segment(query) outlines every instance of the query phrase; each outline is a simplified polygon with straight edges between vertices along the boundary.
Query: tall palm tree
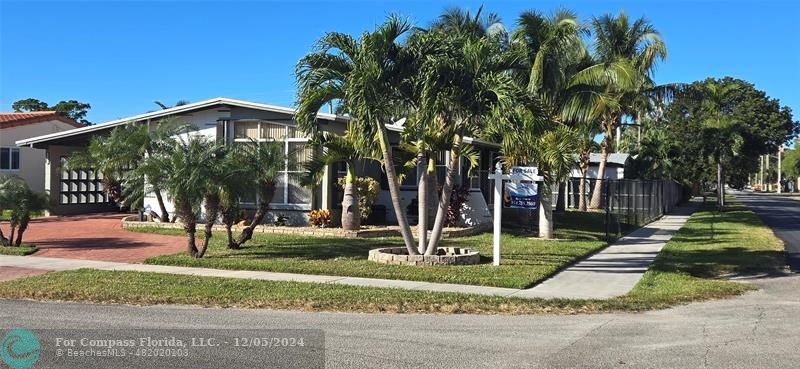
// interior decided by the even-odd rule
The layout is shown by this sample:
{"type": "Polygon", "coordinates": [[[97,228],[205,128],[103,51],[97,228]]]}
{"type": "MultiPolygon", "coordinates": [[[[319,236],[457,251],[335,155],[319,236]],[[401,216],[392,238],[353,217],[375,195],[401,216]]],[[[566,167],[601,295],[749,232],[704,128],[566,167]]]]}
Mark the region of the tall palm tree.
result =
{"type": "MultiPolygon", "coordinates": [[[[507,71],[518,64],[517,55],[506,51],[498,35],[490,32],[491,27],[499,22],[499,18],[490,14],[482,18],[480,9],[473,17],[469,12],[452,10],[444,13],[429,29],[417,33],[409,43],[409,49],[416,61],[409,98],[416,110],[411,116],[413,122],[409,126],[416,135],[420,160],[428,159],[420,180],[424,186],[431,182],[434,164],[431,154],[440,146],[448,151],[446,173],[431,234],[424,251],[427,256],[436,253],[443,231],[459,164],[464,156],[463,140],[465,136],[476,136],[496,105],[510,104],[510,97],[516,90],[513,78],[507,71]]],[[[425,211],[420,211],[421,220],[425,220],[425,211]]],[[[420,198],[420,202],[425,203],[427,199],[420,198]]],[[[421,188],[420,194],[428,192],[421,188]]]]}
{"type": "Polygon", "coordinates": [[[406,215],[400,200],[400,186],[394,164],[394,156],[386,125],[392,122],[397,106],[397,101],[402,100],[398,90],[405,76],[404,52],[399,40],[412,28],[407,21],[396,16],[391,16],[372,32],[364,32],[357,40],[346,34],[333,32],[325,35],[316,44],[317,50],[307,55],[300,60],[296,69],[298,92],[298,122],[312,122],[317,111],[326,104],[336,101],[344,105],[351,119],[348,130],[359,141],[376,141],[381,152],[392,203],[403,240],[410,255],[418,254],[406,215]]]}
{"type": "MultiPolygon", "coordinates": [[[[588,157],[583,137],[573,133],[591,125],[613,98],[605,91],[610,84],[631,85],[632,68],[628,62],[599,63],[590,57],[582,40],[587,31],[577,20],[575,13],[561,8],[549,16],[532,11],[524,12],[520,17],[512,36],[512,47],[525,56],[523,66],[516,73],[521,90],[518,108],[524,109],[513,113],[508,123],[512,130],[526,129],[531,131],[524,133],[507,133],[503,139],[508,162],[539,165],[551,180],[566,180],[569,173],[564,174],[561,170],[578,155],[582,165],[588,166],[588,157]],[[553,150],[548,153],[548,148],[574,149],[566,153],[570,158],[559,162],[553,150]],[[536,142],[546,136],[547,140],[542,143],[541,153],[532,148],[525,148],[525,141],[536,142]],[[559,141],[551,132],[570,133],[567,137],[574,142],[559,141]]],[[[542,236],[550,236],[552,232],[550,201],[550,186],[544,186],[539,198],[543,200],[540,231],[542,236]]],[[[502,132],[506,129],[501,126],[495,130],[502,132]]]]}
{"type": "MultiPolygon", "coordinates": [[[[613,138],[624,114],[637,117],[642,95],[663,94],[670,88],[655,88],[652,78],[657,61],[666,59],[667,53],[666,46],[657,30],[643,17],[632,22],[623,11],[616,16],[608,14],[592,18],[591,22],[594,33],[595,57],[605,63],[628,61],[636,73],[633,85],[627,86],[613,85],[609,86],[609,92],[615,99],[616,103],[607,105],[611,108],[604,114],[602,127],[604,136],[600,148],[600,160],[597,176],[598,184],[602,183],[609,152],[613,143],[613,138]]],[[[601,185],[596,185],[591,196],[590,208],[599,208],[601,200],[601,185]]]]}
{"type": "Polygon", "coordinates": [[[741,138],[738,134],[736,125],[727,112],[727,104],[731,94],[739,88],[736,84],[727,84],[710,81],[703,85],[700,95],[702,99],[701,107],[704,111],[706,118],[702,123],[703,128],[704,140],[711,149],[710,155],[716,166],[717,203],[721,207],[725,206],[724,174],[723,161],[735,155],[741,145],[741,138]]]}
{"type": "Polygon", "coordinates": [[[580,174],[578,193],[579,191],[578,211],[587,211],[587,178],[590,161],[590,155],[600,146],[593,140],[599,130],[597,118],[576,126],[576,141],[578,149],[578,167],[580,174]]]}

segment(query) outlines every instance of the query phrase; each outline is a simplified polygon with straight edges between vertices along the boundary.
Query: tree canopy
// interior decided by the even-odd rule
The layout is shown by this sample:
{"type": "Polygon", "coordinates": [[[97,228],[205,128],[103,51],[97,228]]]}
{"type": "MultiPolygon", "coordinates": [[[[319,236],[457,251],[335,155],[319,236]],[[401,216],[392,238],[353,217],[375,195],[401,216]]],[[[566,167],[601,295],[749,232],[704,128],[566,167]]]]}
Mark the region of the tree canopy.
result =
{"type": "Polygon", "coordinates": [[[27,98],[12,103],[12,109],[16,112],[50,111],[55,111],[62,116],[70,118],[82,124],[91,125],[92,123],[85,119],[88,112],[91,108],[90,104],[81,102],[76,100],[63,100],[52,106],[45,102],[34,98],[27,98]]]}

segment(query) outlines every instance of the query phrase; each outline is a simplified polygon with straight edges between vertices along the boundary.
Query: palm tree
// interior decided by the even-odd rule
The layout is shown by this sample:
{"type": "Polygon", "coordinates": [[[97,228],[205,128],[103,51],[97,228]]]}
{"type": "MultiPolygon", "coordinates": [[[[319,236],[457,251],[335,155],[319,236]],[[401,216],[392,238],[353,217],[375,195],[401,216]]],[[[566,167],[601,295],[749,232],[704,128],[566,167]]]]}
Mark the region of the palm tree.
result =
{"type": "Polygon", "coordinates": [[[579,182],[579,191],[578,211],[587,211],[587,198],[586,194],[587,188],[587,178],[590,161],[590,154],[597,149],[599,145],[593,139],[599,131],[598,120],[592,120],[576,126],[576,142],[578,149],[578,168],[581,176],[579,182]]]}
{"type": "MultiPolygon", "coordinates": [[[[548,180],[566,181],[570,172],[562,172],[578,154],[582,166],[588,167],[587,144],[584,137],[574,133],[585,131],[614,100],[606,91],[610,84],[631,85],[632,67],[624,61],[600,63],[590,58],[581,37],[588,31],[578,23],[576,15],[569,10],[561,9],[548,16],[532,11],[522,13],[512,37],[512,47],[525,56],[523,66],[516,73],[520,90],[518,110],[513,111],[508,121],[499,120],[500,126],[494,129],[502,138],[507,163],[538,164],[548,180]],[[573,149],[562,157],[556,156],[555,148],[573,149]],[[546,137],[540,149],[525,147],[546,137]],[[566,142],[554,136],[552,132],[559,132],[574,142],[566,142]],[[510,130],[528,130],[528,132],[503,132],[510,130]]],[[[546,185],[540,195],[542,202],[540,231],[543,237],[552,235],[550,187],[546,185]]]]}
{"type": "Polygon", "coordinates": [[[259,142],[251,141],[237,144],[239,150],[236,155],[240,155],[236,162],[240,163],[241,167],[247,174],[231,180],[239,180],[248,184],[250,188],[255,187],[258,195],[258,206],[251,222],[243,229],[235,242],[229,242],[229,248],[239,248],[251,238],[256,227],[261,224],[268,211],[269,205],[275,193],[280,173],[286,167],[287,159],[283,152],[283,144],[276,142],[259,142]]]}
{"type": "Polygon", "coordinates": [[[597,176],[598,185],[594,187],[589,208],[599,208],[601,200],[601,186],[609,153],[615,132],[624,114],[628,114],[638,118],[638,109],[641,105],[641,96],[667,93],[669,88],[655,88],[652,77],[657,61],[666,59],[667,54],[666,46],[657,30],[643,16],[632,23],[624,12],[620,12],[616,17],[609,14],[593,18],[591,22],[595,37],[595,54],[597,59],[605,63],[628,61],[636,73],[633,86],[610,85],[608,93],[615,98],[615,104],[609,104],[614,107],[604,114],[602,126],[604,137],[600,147],[600,160],[597,176]]]}
{"type": "Polygon", "coordinates": [[[529,107],[533,103],[521,104],[510,112],[503,113],[503,118],[497,120],[497,129],[500,133],[501,141],[501,159],[506,166],[536,164],[544,180],[539,186],[538,194],[539,202],[539,237],[546,239],[552,238],[553,230],[552,187],[566,180],[577,163],[575,154],[579,149],[579,132],[565,125],[561,124],[553,126],[553,122],[546,119],[543,111],[537,112],[529,107]]]}
{"type": "Polygon", "coordinates": [[[345,111],[350,115],[349,131],[359,144],[376,141],[381,151],[392,203],[403,240],[410,255],[418,254],[401,201],[399,180],[394,166],[394,157],[386,124],[391,123],[400,97],[398,90],[405,75],[404,51],[398,40],[412,28],[408,22],[392,15],[372,32],[364,32],[358,40],[348,35],[334,32],[326,34],[316,44],[317,50],[305,56],[299,61],[296,71],[298,90],[298,122],[312,122],[317,111],[326,104],[336,102],[347,107],[345,111]]]}
{"type": "Polygon", "coordinates": [[[357,176],[355,163],[359,160],[377,160],[374,153],[370,155],[358,147],[358,141],[348,131],[342,136],[325,133],[319,133],[308,143],[315,147],[313,157],[304,166],[309,176],[303,179],[304,184],[318,184],[322,179],[322,174],[327,166],[344,161],[346,169],[345,184],[343,189],[342,214],[342,228],[346,230],[360,230],[361,220],[358,193],[355,183],[357,176]]]}
{"type": "Polygon", "coordinates": [[[711,156],[716,165],[717,204],[722,208],[725,204],[725,200],[723,160],[727,157],[731,157],[735,155],[741,145],[741,139],[736,132],[737,128],[727,113],[727,103],[731,94],[738,89],[738,85],[719,83],[715,81],[709,81],[703,85],[700,95],[702,101],[701,106],[707,117],[702,123],[703,128],[704,140],[711,149],[711,156]]]}
{"type": "MultiPolygon", "coordinates": [[[[518,64],[517,55],[506,51],[500,35],[489,32],[498,21],[497,17],[490,14],[482,18],[480,9],[473,17],[469,12],[451,10],[446,12],[427,30],[419,32],[409,42],[409,52],[414,56],[412,85],[408,97],[416,111],[410,117],[409,129],[416,140],[419,153],[418,160],[427,160],[421,177],[420,202],[420,221],[427,221],[427,197],[425,188],[432,180],[435,164],[431,159],[434,152],[440,147],[448,150],[446,173],[431,234],[423,253],[427,255],[435,254],[442,237],[458,166],[464,156],[463,137],[478,135],[487,118],[496,106],[510,103],[510,95],[517,91],[514,81],[508,70],[518,64]]],[[[424,228],[420,227],[420,245],[423,244],[424,228]]]]}
{"type": "MultiPolygon", "coordinates": [[[[139,165],[149,171],[158,171],[165,174],[163,182],[167,192],[174,203],[177,217],[183,222],[184,230],[187,236],[187,252],[191,257],[200,258],[204,255],[211,235],[207,229],[206,238],[201,247],[197,247],[195,240],[197,216],[201,211],[201,205],[206,201],[214,201],[213,189],[214,185],[213,179],[219,172],[219,163],[223,148],[207,137],[199,135],[194,135],[188,131],[184,134],[178,136],[165,143],[146,161],[139,165]]],[[[206,207],[206,224],[211,216],[215,217],[215,213],[209,215],[208,211],[214,212],[213,203],[206,207]]]]}
{"type": "Polygon", "coordinates": [[[41,211],[47,209],[48,199],[44,194],[37,193],[31,190],[25,181],[18,177],[3,174],[0,178],[0,213],[4,210],[10,210],[10,217],[9,221],[10,229],[9,238],[5,237],[0,229],[0,245],[5,246],[21,246],[24,233],[27,229],[30,221],[32,213],[41,211]]]}
{"type": "Polygon", "coordinates": [[[176,103],[172,106],[168,106],[160,101],[158,100],[153,101],[153,103],[157,105],[163,110],[164,110],[175,107],[186,105],[190,103],[188,100],[184,100],[183,99],[176,101],[176,103]]]}
{"type": "Polygon", "coordinates": [[[151,171],[160,169],[155,166],[142,166],[141,163],[145,161],[164,145],[169,143],[173,135],[177,133],[180,128],[172,120],[166,119],[160,121],[153,126],[142,124],[125,124],[114,128],[108,136],[102,137],[93,137],[86,150],[73,152],[66,160],[66,166],[71,169],[92,168],[103,175],[104,188],[116,196],[121,196],[117,200],[129,205],[141,202],[146,193],[154,193],[159,207],[160,214],[154,212],[155,216],[163,222],[170,222],[170,217],[163,198],[163,186],[160,180],[165,173],[151,171]]]}

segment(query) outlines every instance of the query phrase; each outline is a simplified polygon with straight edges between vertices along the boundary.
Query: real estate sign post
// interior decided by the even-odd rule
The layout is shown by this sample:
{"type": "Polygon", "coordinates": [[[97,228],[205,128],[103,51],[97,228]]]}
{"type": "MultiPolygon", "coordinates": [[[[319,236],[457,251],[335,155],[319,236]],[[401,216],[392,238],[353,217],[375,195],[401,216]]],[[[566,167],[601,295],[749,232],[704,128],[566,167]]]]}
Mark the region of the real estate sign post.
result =
{"type": "Polygon", "coordinates": [[[509,207],[535,209],[537,200],[537,195],[535,182],[541,181],[542,177],[538,176],[538,167],[512,167],[510,174],[503,174],[502,165],[498,162],[495,167],[494,173],[489,174],[488,178],[494,180],[493,232],[493,265],[500,266],[500,247],[502,209],[505,202],[505,197],[503,193],[503,180],[509,180],[513,183],[508,183],[506,188],[509,195],[509,207]],[[531,183],[520,183],[523,181],[533,182],[531,183]]]}

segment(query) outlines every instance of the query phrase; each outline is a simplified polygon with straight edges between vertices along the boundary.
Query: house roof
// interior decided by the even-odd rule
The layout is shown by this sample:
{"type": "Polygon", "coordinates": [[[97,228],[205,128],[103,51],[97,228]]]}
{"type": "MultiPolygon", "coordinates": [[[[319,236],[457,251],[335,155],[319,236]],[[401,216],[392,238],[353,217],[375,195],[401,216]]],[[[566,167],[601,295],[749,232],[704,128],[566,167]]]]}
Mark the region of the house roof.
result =
{"type": "MultiPolygon", "coordinates": [[[[280,113],[294,114],[296,110],[291,108],[220,97],[215,98],[161,110],[146,113],[72,130],[35,137],[15,142],[19,146],[30,146],[64,138],[111,129],[117,126],[133,122],[150,120],[172,115],[190,112],[220,105],[241,107],[280,113]]],[[[334,121],[348,121],[349,117],[323,113],[318,113],[318,118],[334,121]]]]}
{"type": "MultiPolygon", "coordinates": [[[[608,156],[607,164],[613,164],[621,166],[624,166],[630,157],[630,155],[626,153],[609,153],[608,156]]],[[[597,153],[590,153],[590,163],[594,164],[600,162],[601,154],[597,153]]]]}
{"type": "MultiPolygon", "coordinates": [[[[118,126],[137,121],[144,121],[208,108],[214,106],[233,106],[280,113],[295,114],[296,109],[273,105],[264,104],[221,97],[211,99],[133,116],[115,120],[99,124],[51,134],[20,140],[15,143],[19,146],[25,146],[46,145],[48,142],[111,129],[118,126]]],[[[319,112],[316,116],[321,119],[332,121],[347,122],[350,118],[345,116],[319,112]]],[[[465,143],[477,143],[489,146],[498,146],[497,144],[468,137],[464,137],[465,143]]],[[[402,132],[404,119],[393,124],[387,124],[387,130],[402,132]]]]}
{"type": "Polygon", "coordinates": [[[77,128],[85,126],[69,118],[62,116],[54,111],[38,111],[36,112],[0,112],[0,129],[3,129],[49,121],[59,121],[73,126],[77,128]]]}

